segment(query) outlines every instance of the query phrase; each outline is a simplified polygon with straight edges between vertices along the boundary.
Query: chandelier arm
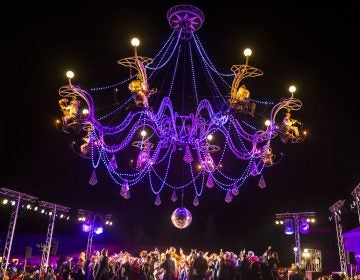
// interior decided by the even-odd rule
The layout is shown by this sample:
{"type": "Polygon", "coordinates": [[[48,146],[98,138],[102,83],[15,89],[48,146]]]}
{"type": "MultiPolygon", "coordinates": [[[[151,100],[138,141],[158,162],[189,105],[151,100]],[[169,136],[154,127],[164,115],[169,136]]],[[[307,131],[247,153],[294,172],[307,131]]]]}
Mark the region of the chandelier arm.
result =
{"type": "Polygon", "coordinates": [[[289,111],[293,110],[296,111],[300,110],[302,106],[302,102],[299,99],[292,97],[285,99],[284,100],[279,102],[272,108],[271,115],[271,123],[274,124],[275,124],[276,120],[276,117],[280,110],[284,109],[289,111]]]}
{"type": "Polygon", "coordinates": [[[248,159],[252,158],[252,153],[247,152],[238,150],[233,142],[233,141],[228,132],[225,128],[221,127],[219,130],[227,140],[229,148],[230,148],[233,153],[237,158],[245,160],[250,160],[248,159]]]}
{"type": "MultiPolygon", "coordinates": [[[[139,123],[139,121],[136,123],[135,123],[129,131],[127,136],[120,144],[116,145],[109,145],[105,143],[104,139],[104,135],[100,134],[99,140],[101,145],[104,150],[108,152],[115,153],[120,151],[126,147],[129,144],[133,137],[136,131],[144,125],[143,123],[139,123]]],[[[148,127],[153,128],[150,124],[144,124],[148,127]]]]}
{"type": "Polygon", "coordinates": [[[132,113],[134,112],[130,112],[120,124],[116,126],[105,126],[95,120],[92,122],[95,128],[100,134],[105,135],[112,135],[120,133],[126,129],[134,119],[136,117],[139,115],[143,114],[143,112],[139,111],[139,112],[132,113]]]}

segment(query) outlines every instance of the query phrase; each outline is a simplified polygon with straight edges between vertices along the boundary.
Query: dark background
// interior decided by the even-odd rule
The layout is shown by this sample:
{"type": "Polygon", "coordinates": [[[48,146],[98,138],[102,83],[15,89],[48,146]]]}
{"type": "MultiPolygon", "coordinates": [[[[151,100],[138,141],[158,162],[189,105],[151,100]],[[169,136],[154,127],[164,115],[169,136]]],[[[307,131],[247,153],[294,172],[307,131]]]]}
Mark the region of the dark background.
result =
{"type": "MultiPolygon", "coordinates": [[[[265,170],[264,174],[268,187],[262,190],[257,187],[258,177],[249,179],[231,204],[225,203],[223,193],[215,189],[205,191],[197,208],[192,205],[192,195],[185,196],[185,204],[193,214],[193,222],[188,229],[178,230],[171,224],[170,215],[179,204],[170,202],[170,191],[163,193],[161,206],[154,206],[154,197],[145,182],[134,190],[130,200],[125,200],[118,194],[118,189],[101,167],[97,173],[99,183],[93,188],[88,183],[92,170],[90,163],[74,154],[69,147],[71,139],[54,127],[54,120],[62,115],[58,107],[58,88],[67,83],[63,73],[70,68],[76,73],[75,82],[90,87],[117,81],[117,59],[133,55],[128,43],[133,36],[141,38],[141,55],[152,57],[171,32],[166,19],[166,11],[180,1],[155,1],[124,3],[119,1],[105,4],[55,2],[41,7],[34,4],[4,9],[2,44],[3,68],[3,95],[0,142],[1,164],[0,186],[5,187],[36,196],[43,200],[71,207],[74,211],[79,208],[113,214],[115,225],[106,234],[110,241],[145,246],[177,246],[215,250],[222,248],[237,251],[243,247],[261,254],[271,244],[286,266],[293,260],[294,238],[284,234],[282,228],[275,225],[275,213],[309,211],[317,211],[317,222],[310,234],[301,237],[302,246],[323,250],[324,266],[337,269],[338,263],[335,226],[329,219],[329,207],[339,199],[347,199],[343,220],[345,231],[357,226],[357,215],[350,212],[351,192],[360,181],[359,117],[358,108],[359,98],[355,62],[358,52],[355,42],[357,34],[355,9],[351,5],[327,6],[316,8],[306,2],[294,3],[290,6],[262,5],[256,2],[235,4],[194,1],[190,3],[202,9],[206,17],[203,27],[197,33],[215,64],[225,69],[242,61],[242,50],[249,45],[253,50],[252,64],[263,70],[265,74],[262,78],[263,96],[276,101],[284,95],[290,82],[296,84],[298,89],[296,96],[303,101],[303,109],[297,114],[309,131],[308,139],[299,144],[287,144],[280,147],[285,159],[274,167],[265,170]]],[[[23,214],[16,229],[21,232],[46,232],[47,219],[23,214]]],[[[59,235],[79,232],[79,226],[72,222],[66,223],[60,222],[54,229],[59,235]]],[[[6,232],[9,210],[2,207],[0,229],[6,232]]]]}

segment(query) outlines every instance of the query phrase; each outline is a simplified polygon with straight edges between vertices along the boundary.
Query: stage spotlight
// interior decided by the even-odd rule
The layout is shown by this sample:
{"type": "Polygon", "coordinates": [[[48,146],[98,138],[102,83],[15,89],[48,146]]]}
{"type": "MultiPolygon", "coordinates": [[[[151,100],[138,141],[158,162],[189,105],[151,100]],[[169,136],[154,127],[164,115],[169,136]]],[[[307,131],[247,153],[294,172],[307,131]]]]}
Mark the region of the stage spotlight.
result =
{"type": "Polygon", "coordinates": [[[103,233],[103,227],[99,226],[97,227],[95,227],[94,231],[96,234],[100,234],[103,233]]]}
{"type": "Polygon", "coordinates": [[[6,198],[2,200],[2,204],[4,205],[8,204],[8,198],[7,200],[6,198]]]}
{"type": "Polygon", "coordinates": [[[11,201],[11,205],[14,206],[15,206],[16,202],[15,201],[11,201]]]}
{"type": "Polygon", "coordinates": [[[284,226],[284,230],[285,234],[290,235],[294,234],[294,223],[292,219],[285,219],[284,226]]]}
{"type": "Polygon", "coordinates": [[[308,219],[302,218],[301,220],[300,218],[299,226],[299,230],[302,234],[306,234],[310,232],[310,219],[308,219]]]}
{"type": "Polygon", "coordinates": [[[60,216],[61,220],[64,216],[64,214],[61,214],[60,216]]]}
{"type": "Polygon", "coordinates": [[[29,204],[27,204],[26,208],[29,209],[31,209],[31,205],[29,204]]]}
{"type": "Polygon", "coordinates": [[[89,232],[91,229],[91,225],[86,223],[82,224],[82,230],[85,232],[89,232]]]}

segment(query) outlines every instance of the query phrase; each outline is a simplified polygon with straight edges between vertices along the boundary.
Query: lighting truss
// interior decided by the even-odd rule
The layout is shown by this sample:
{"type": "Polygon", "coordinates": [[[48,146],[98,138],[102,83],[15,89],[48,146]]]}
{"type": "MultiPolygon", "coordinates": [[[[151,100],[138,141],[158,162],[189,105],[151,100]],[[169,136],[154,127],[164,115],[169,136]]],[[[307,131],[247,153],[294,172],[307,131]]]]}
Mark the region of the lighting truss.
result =
{"type": "Polygon", "coordinates": [[[351,195],[353,196],[355,204],[356,204],[357,211],[359,223],[360,225],[360,183],[359,183],[352,192],[351,195]]]}
{"type": "Polygon", "coordinates": [[[288,212],[287,213],[283,213],[275,214],[275,216],[277,220],[288,219],[293,219],[294,223],[294,227],[295,247],[298,249],[294,252],[295,254],[295,261],[296,265],[300,266],[301,261],[300,232],[299,226],[301,217],[302,218],[313,218],[316,216],[316,212],[296,212],[292,213],[288,212]]]}
{"type": "Polygon", "coordinates": [[[90,227],[90,229],[88,232],[88,237],[86,250],[85,255],[86,260],[89,260],[91,256],[92,252],[92,248],[93,240],[95,225],[100,222],[105,224],[106,225],[111,226],[112,224],[112,215],[110,214],[103,214],[99,212],[93,212],[88,210],[80,209],[78,211],[79,221],[85,222],[89,223],[90,227]]]}
{"type": "Polygon", "coordinates": [[[339,256],[340,260],[340,266],[341,272],[347,275],[347,268],[345,252],[343,236],[343,233],[341,219],[341,213],[340,208],[344,205],[345,201],[346,200],[339,200],[334,204],[333,204],[329,209],[333,216],[336,228],[337,239],[338,243],[339,256]]]}
{"type": "Polygon", "coordinates": [[[1,268],[5,270],[6,272],[9,262],[9,261],[12,245],[15,229],[18,216],[18,213],[21,202],[24,201],[31,203],[35,203],[36,202],[38,198],[30,195],[15,191],[5,188],[0,188],[0,193],[1,195],[10,199],[14,199],[15,201],[15,206],[12,210],[6,239],[3,252],[2,259],[1,268]]]}
{"type": "Polygon", "coordinates": [[[40,275],[42,275],[42,272],[45,272],[49,262],[49,259],[52,241],[53,232],[54,230],[55,220],[58,212],[63,213],[69,213],[71,208],[57,204],[44,201],[40,201],[39,200],[38,205],[44,209],[47,209],[49,212],[49,217],[50,215],[49,222],[47,232],[46,241],[44,246],[42,246],[42,254],[40,268],[40,275]]]}

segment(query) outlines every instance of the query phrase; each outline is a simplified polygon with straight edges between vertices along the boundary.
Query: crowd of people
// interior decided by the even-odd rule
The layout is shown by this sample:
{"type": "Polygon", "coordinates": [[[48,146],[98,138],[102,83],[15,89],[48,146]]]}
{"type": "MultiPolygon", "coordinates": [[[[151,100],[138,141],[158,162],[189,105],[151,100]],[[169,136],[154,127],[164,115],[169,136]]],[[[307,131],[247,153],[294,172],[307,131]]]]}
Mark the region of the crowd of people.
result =
{"type": "Polygon", "coordinates": [[[67,257],[64,261],[60,261],[57,266],[49,265],[44,273],[40,277],[38,268],[25,272],[23,268],[19,267],[9,266],[7,273],[0,271],[0,280],[30,280],[34,279],[53,280],[189,280],[275,280],[279,279],[300,280],[307,279],[301,269],[295,265],[285,271],[279,267],[280,260],[277,252],[271,251],[271,246],[259,257],[252,251],[245,252],[244,249],[237,254],[231,251],[212,253],[200,251],[194,249],[188,254],[184,254],[183,250],[177,251],[175,247],[170,247],[166,251],[162,252],[155,248],[153,251],[141,251],[139,256],[134,256],[127,252],[122,252],[109,255],[106,247],[100,251],[95,251],[91,257],[87,260],[83,251],[78,258],[67,257]]]}

